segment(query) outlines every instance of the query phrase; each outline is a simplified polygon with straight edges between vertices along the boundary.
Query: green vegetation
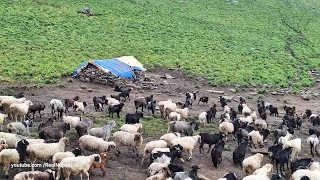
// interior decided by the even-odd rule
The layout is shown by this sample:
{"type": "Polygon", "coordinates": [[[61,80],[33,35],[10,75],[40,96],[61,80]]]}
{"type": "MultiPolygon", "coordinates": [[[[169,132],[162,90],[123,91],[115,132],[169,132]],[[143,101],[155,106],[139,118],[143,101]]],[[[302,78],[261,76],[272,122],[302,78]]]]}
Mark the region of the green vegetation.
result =
{"type": "Polygon", "coordinates": [[[320,7],[320,1],[312,0],[295,0],[243,1],[235,2],[231,0],[224,1],[210,0],[195,1],[173,0],[113,0],[105,1],[69,0],[65,1],[57,0],[1,0],[0,8],[4,9],[1,20],[0,41],[1,64],[0,69],[0,82],[33,82],[38,83],[40,88],[44,83],[57,83],[60,77],[70,75],[79,64],[90,59],[104,59],[118,57],[125,55],[133,55],[148,68],[159,66],[178,67],[190,74],[207,76],[210,84],[221,85],[236,85],[246,86],[257,84],[270,83],[279,87],[293,87],[297,89],[314,84],[314,78],[308,74],[308,70],[313,69],[320,70],[320,35],[319,31],[320,7]],[[102,16],[89,16],[76,13],[87,6],[102,16]]]}

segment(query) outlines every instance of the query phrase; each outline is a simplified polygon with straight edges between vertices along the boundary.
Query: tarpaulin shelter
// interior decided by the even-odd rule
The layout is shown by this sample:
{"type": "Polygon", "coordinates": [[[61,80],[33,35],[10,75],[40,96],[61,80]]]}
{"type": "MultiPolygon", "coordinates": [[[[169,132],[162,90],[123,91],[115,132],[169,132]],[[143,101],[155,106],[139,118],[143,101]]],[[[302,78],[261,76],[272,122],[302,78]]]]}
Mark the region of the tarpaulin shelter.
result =
{"type": "Polygon", "coordinates": [[[123,57],[111,59],[101,60],[90,60],[87,62],[85,62],[78,67],[74,70],[73,75],[75,76],[83,70],[90,64],[94,66],[100,70],[105,72],[114,74],[116,76],[126,78],[135,78],[134,70],[139,71],[144,71],[146,70],[141,63],[132,56],[123,56],[123,57]]]}

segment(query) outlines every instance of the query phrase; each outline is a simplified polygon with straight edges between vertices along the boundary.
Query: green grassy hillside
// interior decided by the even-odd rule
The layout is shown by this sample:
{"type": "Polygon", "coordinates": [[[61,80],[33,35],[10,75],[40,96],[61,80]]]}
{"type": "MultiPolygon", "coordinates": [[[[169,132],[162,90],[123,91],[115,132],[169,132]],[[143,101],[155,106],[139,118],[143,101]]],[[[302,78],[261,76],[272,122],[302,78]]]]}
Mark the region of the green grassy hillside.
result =
{"type": "Polygon", "coordinates": [[[210,84],[234,84],[245,85],[269,83],[283,87],[294,87],[309,86],[313,84],[314,80],[307,72],[311,69],[320,69],[320,0],[280,0],[256,1],[252,0],[235,2],[231,0],[160,0],[97,0],[93,1],[85,0],[27,0],[23,1],[13,0],[1,0],[0,5],[1,10],[0,49],[1,56],[0,75],[1,81],[17,82],[22,81],[41,83],[53,83],[62,75],[70,75],[79,64],[90,59],[102,59],[118,57],[125,55],[133,55],[148,68],[156,66],[179,67],[190,74],[203,75],[207,76],[210,84]],[[87,16],[76,12],[87,6],[95,12],[103,15],[97,16],[87,16]]]}

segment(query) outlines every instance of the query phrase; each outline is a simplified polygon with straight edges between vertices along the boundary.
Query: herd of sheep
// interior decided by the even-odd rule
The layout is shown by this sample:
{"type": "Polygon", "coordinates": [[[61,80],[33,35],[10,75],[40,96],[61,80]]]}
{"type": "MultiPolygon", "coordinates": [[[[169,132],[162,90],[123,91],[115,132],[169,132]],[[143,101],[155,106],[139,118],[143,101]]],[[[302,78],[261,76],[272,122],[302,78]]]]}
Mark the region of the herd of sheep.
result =
{"type": "MultiPolygon", "coordinates": [[[[286,177],[295,180],[313,180],[320,179],[320,163],[315,161],[311,158],[298,158],[303,139],[299,138],[292,139],[295,131],[300,130],[302,123],[312,123],[313,127],[309,129],[310,137],[306,140],[310,147],[311,154],[314,158],[319,140],[320,130],[314,126],[320,125],[320,117],[307,109],[305,113],[299,115],[295,107],[284,106],[285,115],[278,128],[274,130],[274,145],[267,148],[268,152],[259,152],[251,156],[245,157],[249,148],[264,148],[266,139],[271,132],[268,125],[267,117],[273,115],[278,117],[281,109],[269,103],[263,101],[257,104],[257,112],[247,105],[245,99],[240,97],[237,109],[228,106],[229,101],[222,96],[218,98],[222,109],[218,118],[217,114],[218,108],[216,104],[198,115],[197,120],[187,122],[192,106],[197,99],[197,93],[187,93],[184,102],[168,100],[159,101],[154,100],[154,96],[140,97],[133,100],[136,112],[125,114],[125,123],[119,131],[113,132],[121,112],[130,98],[131,88],[121,88],[117,87],[114,89],[120,93],[109,97],[104,96],[92,98],[95,111],[106,111],[109,116],[115,119],[100,127],[93,127],[94,121],[87,117],[67,115],[71,106],[75,112],[85,113],[88,103],[79,101],[79,96],[65,100],[55,99],[50,100],[51,117],[40,122],[38,128],[39,139],[22,136],[22,133],[26,133],[30,136],[29,127],[32,127],[34,117],[36,112],[40,112],[45,109],[45,102],[27,100],[23,93],[12,96],[0,96],[0,117],[1,131],[5,121],[12,121],[7,124],[7,132],[0,132],[0,159],[5,177],[9,177],[10,168],[12,164],[30,162],[31,171],[18,173],[14,176],[14,180],[41,179],[45,180],[58,179],[62,176],[69,180],[71,175],[80,175],[85,174],[88,180],[93,168],[100,168],[105,176],[105,162],[109,156],[108,151],[115,150],[119,156],[121,146],[131,147],[132,156],[140,157],[139,150],[143,143],[142,125],[140,121],[144,116],[143,111],[147,111],[156,114],[156,109],[159,109],[159,114],[168,125],[168,131],[158,140],[147,142],[143,149],[141,164],[149,157],[148,176],[147,180],[163,180],[167,179],[180,180],[188,180],[209,179],[198,173],[199,166],[193,165],[190,171],[185,171],[181,165],[174,163],[178,158],[183,163],[187,162],[182,158],[182,153],[188,153],[188,161],[192,159],[194,149],[199,143],[199,152],[204,151],[204,144],[208,145],[208,154],[211,150],[212,168],[217,168],[222,161],[222,153],[225,149],[228,136],[232,136],[232,140],[237,140],[237,146],[233,152],[233,161],[236,166],[240,166],[246,175],[242,180],[277,180],[286,177]],[[78,143],[79,147],[69,151],[65,151],[69,140],[64,134],[70,130],[75,131],[79,137],[78,143]],[[43,171],[34,171],[38,160],[57,163],[56,172],[50,169],[43,171]],[[219,131],[215,133],[204,132],[200,129],[217,122],[219,131]],[[285,172],[285,164],[290,165],[292,174],[290,178],[285,172]],[[261,164],[265,153],[270,157],[270,163],[261,164]],[[83,154],[84,150],[100,153],[88,155],[83,154]],[[195,132],[200,130],[199,135],[195,135],[195,132]],[[114,113],[118,115],[114,118],[114,113]],[[275,168],[277,173],[273,173],[275,168]]],[[[239,179],[236,173],[230,172],[218,180],[235,180],[239,179]]],[[[203,96],[197,101],[208,104],[209,97],[203,96]]]]}

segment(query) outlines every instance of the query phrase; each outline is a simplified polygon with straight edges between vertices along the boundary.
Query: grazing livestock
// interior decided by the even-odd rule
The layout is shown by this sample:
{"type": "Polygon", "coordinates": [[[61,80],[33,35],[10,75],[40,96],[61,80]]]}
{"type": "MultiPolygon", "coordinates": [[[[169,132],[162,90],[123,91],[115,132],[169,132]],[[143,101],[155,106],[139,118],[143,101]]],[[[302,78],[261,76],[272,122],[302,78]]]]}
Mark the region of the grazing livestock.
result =
{"type": "Polygon", "coordinates": [[[39,113],[40,118],[41,118],[41,114],[40,112],[45,109],[45,104],[43,102],[39,101],[32,101],[32,105],[29,107],[29,111],[28,112],[27,117],[29,117],[29,113],[32,113],[33,115],[33,120],[34,118],[35,112],[38,111],[39,113]]]}
{"type": "Polygon", "coordinates": [[[177,172],[173,174],[173,180],[195,180],[199,179],[196,177],[198,177],[197,173],[198,169],[199,169],[201,168],[196,165],[194,165],[193,167],[192,165],[192,170],[189,172],[177,172]]]}
{"type": "Polygon", "coordinates": [[[209,154],[211,147],[211,145],[216,144],[220,141],[225,137],[225,134],[222,132],[217,133],[213,134],[211,134],[206,132],[202,132],[199,134],[201,138],[200,138],[201,140],[199,148],[199,152],[201,153],[201,150],[204,151],[203,146],[204,144],[208,144],[209,145],[208,152],[209,154]]]}
{"type": "Polygon", "coordinates": [[[149,162],[150,164],[154,162],[163,163],[164,163],[169,160],[171,164],[175,158],[179,158],[183,163],[185,161],[182,158],[182,150],[178,148],[174,148],[168,152],[156,152],[151,154],[150,157],[150,162],[149,162]]]}
{"type": "Polygon", "coordinates": [[[277,173],[279,173],[279,169],[280,170],[280,174],[283,175],[284,169],[284,164],[287,164],[287,168],[289,171],[289,158],[292,151],[292,149],[293,148],[290,147],[286,148],[277,154],[275,155],[276,165],[277,173]],[[278,170],[278,166],[280,163],[280,169],[279,168],[278,170]]]}
{"type": "Polygon", "coordinates": [[[279,116],[278,110],[277,107],[273,106],[274,105],[269,105],[269,107],[270,115],[279,116]]]}
{"type": "Polygon", "coordinates": [[[217,167],[218,162],[220,164],[222,160],[222,153],[225,143],[223,140],[221,140],[216,144],[215,145],[211,152],[211,156],[214,167],[218,168],[217,167]]]}
{"type": "Polygon", "coordinates": [[[147,104],[147,106],[148,114],[150,109],[153,115],[154,114],[156,106],[156,100],[152,100],[154,101],[149,101],[147,104]]]}
{"type": "Polygon", "coordinates": [[[147,97],[140,97],[134,100],[135,108],[136,108],[136,112],[137,112],[139,107],[141,107],[143,113],[143,109],[146,108],[147,108],[148,103],[151,101],[153,101],[153,95],[151,95],[147,97]]]}
{"type": "Polygon", "coordinates": [[[249,175],[253,173],[256,169],[260,168],[261,163],[263,159],[263,154],[259,153],[256,154],[248,157],[243,160],[242,165],[243,170],[247,176],[248,175],[249,175]]]}
{"type": "Polygon", "coordinates": [[[62,117],[62,116],[65,106],[62,102],[61,100],[56,99],[52,99],[50,102],[50,105],[52,110],[51,112],[53,117],[57,111],[58,114],[58,117],[62,117]]]}
{"type": "Polygon", "coordinates": [[[121,103],[116,105],[110,106],[109,106],[108,110],[109,114],[110,115],[108,116],[113,118],[113,114],[116,113],[117,113],[117,117],[120,118],[120,113],[124,105],[124,103],[121,103]]]}
{"type": "Polygon", "coordinates": [[[110,134],[112,130],[116,125],[116,122],[115,121],[111,121],[109,122],[105,125],[102,127],[98,127],[89,129],[89,130],[88,134],[90,135],[104,139],[105,141],[109,141],[108,140],[110,136],[110,134]]]}
{"type": "Polygon", "coordinates": [[[93,102],[95,110],[96,111],[103,110],[103,105],[106,104],[106,96],[96,97],[97,96],[93,97],[93,102]]]}
{"type": "Polygon", "coordinates": [[[138,112],[134,114],[127,113],[125,117],[125,123],[128,124],[132,124],[141,123],[139,122],[140,118],[143,118],[144,116],[142,112],[138,112]]]}
{"type": "Polygon", "coordinates": [[[177,121],[172,121],[168,123],[169,127],[168,128],[167,133],[172,132],[177,132],[183,134],[187,136],[192,136],[194,132],[198,130],[198,123],[194,122],[177,121]]]}
{"type": "Polygon", "coordinates": [[[79,100],[79,96],[76,96],[71,99],[64,99],[65,113],[70,111],[67,109],[70,107],[74,108],[74,102],[79,100]]]}
{"type": "Polygon", "coordinates": [[[243,141],[240,143],[238,147],[234,149],[233,154],[233,160],[234,164],[240,164],[241,168],[242,166],[242,161],[244,160],[246,152],[246,149],[248,145],[249,140],[246,136],[243,141]]]}
{"type": "Polygon", "coordinates": [[[308,169],[310,163],[313,162],[312,158],[305,158],[301,159],[298,159],[292,162],[291,163],[291,173],[294,173],[296,170],[301,169],[308,169]]]}
{"type": "Polygon", "coordinates": [[[205,102],[207,104],[209,100],[210,99],[206,96],[202,96],[202,98],[201,96],[198,102],[198,105],[201,101],[204,105],[205,102]]]}

